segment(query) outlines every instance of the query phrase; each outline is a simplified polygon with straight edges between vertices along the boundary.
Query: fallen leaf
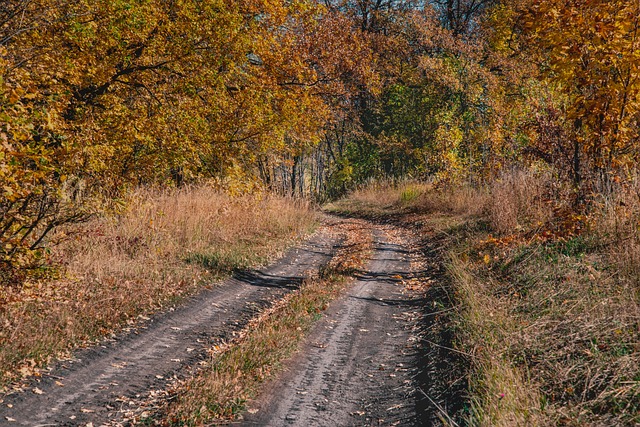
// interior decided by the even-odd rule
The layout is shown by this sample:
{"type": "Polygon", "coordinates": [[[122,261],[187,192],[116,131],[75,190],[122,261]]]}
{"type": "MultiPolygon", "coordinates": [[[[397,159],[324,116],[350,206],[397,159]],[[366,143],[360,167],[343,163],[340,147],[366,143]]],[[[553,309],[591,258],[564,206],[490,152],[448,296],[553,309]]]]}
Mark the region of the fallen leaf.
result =
{"type": "Polygon", "coordinates": [[[58,386],[63,387],[64,385],[63,383],[59,381],[55,381],[55,384],[58,386]]]}
{"type": "Polygon", "coordinates": [[[247,412],[251,413],[249,414],[254,414],[258,412],[260,410],[252,408],[250,409],[247,410],[247,412]]]}
{"type": "Polygon", "coordinates": [[[8,417],[5,417],[7,421],[11,422],[15,422],[16,420],[12,418],[7,416],[8,417]]]}
{"type": "Polygon", "coordinates": [[[34,393],[40,395],[44,394],[44,392],[40,389],[36,387],[32,390],[33,392],[34,393]]]}
{"type": "Polygon", "coordinates": [[[95,410],[85,409],[86,408],[82,408],[79,410],[83,413],[93,413],[94,411],[95,410]]]}

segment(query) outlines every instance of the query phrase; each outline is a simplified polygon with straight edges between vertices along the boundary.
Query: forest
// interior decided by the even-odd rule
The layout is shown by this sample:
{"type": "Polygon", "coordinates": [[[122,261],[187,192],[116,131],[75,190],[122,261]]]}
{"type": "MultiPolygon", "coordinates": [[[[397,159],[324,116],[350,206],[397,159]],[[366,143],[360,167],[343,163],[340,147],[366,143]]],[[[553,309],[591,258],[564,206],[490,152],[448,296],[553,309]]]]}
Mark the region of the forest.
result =
{"type": "Polygon", "coordinates": [[[459,335],[447,345],[468,356],[470,404],[452,417],[472,425],[632,425],[639,422],[640,238],[640,1],[620,0],[4,0],[0,2],[0,326],[0,390],[64,353],[198,291],[203,283],[267,261],[293,239],[303,237],[319,223],[313,212],[330,205],[332,213],[377,222],[393,214],[420,230],[417,235],[446,240],[447,255],[437,255],[455,292],[440,308],[465,307],[448,327],[459,335]]]}
{"type": "Polygon", "coordinates": [[[515,168],[545,168],[572,185],[576,213],[597,192],[632,179],[638,155],[639,133],[639,78],[638,5],[633,2],[522,0],[513,3],[490,0],[283,2],[254,0],[178,1],[168,0],[112,1],[10,0],[0,5],[0,95],[1,187],[0,208],[1,276],[4,283],[14,281],[38,263],[50,232],[62,224],[80,221],[96,213],[120,208],[126,193],[139,186],[182,186],[207,180],[239,194],[263,189],[321,200],[332,199],[365,182],[375,179],[429,178],[444,184],[466,181],[483,182],[515,168]]]}

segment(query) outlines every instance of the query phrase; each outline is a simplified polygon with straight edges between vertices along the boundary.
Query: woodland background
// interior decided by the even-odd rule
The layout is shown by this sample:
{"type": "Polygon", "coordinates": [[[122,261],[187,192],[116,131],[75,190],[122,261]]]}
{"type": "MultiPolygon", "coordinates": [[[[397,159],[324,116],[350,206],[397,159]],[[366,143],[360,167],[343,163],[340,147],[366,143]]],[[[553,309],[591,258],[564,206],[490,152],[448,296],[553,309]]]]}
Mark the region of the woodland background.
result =
{"type": "Polygon", "coordinates": [[[381,178],[423,178],[444,185],[466,181],[478,186],[516,168],[544,172],[569,185],[567,211],[577,222],[596,195],[633,182],[639,153],[640,4],[632,1],[482,0],[399,1],[395,0],[324,1],[300,0],[6,0],[0,6],[0,281],[11,285],[41,273],[48,235],[60,225],[123,209],[127,194],[141,186],[182,186],[205,181],[235,194],[267,190],[319,200],[334,198],[364,182],[381,178]]]}

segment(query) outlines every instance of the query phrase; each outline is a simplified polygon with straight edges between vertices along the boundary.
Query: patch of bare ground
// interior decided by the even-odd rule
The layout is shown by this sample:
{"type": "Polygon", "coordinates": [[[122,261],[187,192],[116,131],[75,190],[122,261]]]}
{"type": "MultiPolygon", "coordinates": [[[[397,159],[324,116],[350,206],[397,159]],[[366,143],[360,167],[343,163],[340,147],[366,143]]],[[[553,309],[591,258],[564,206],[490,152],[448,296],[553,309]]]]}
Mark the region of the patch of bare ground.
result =
{"type": "Polygon", "coordinates": [[[419,340],[417,327],[421,314],[422,298],[424,282],[413,273],[414,255],[408,243],[408,235],[395,227],[370,224],[374,235],[374,245],[370,261],[355,272],[355,279],[343,296],[331,304],[322,320],[316,324],[302,346],[302,350],[288,363],[284,375],[270,383],[258,397],[249,403],[242,425],[276,426],[289,425],[319,426],[336,425],[424,425],[417,404],[419,386],[416,381],[419,340]]]}
{"type": "Polygon", "coordinates": [[[323,229],[301,247],[290,251],[276,263],[262,270],[242,270],[219,286],[202,292],[174,310],[152,317],[141,326],[125,334],[103,342],[98,346],[74,354],[73,358],[61,362],[27,382],[19,389],[4,397],[0,412],[2,419],[15,425],[94,425],[112,424],[119,425],[136,416],[135,410],[138,400],[153,400],[172,384],[193,374],[193,369],[210,357],[210,350],[231,341],[253,317],[300,286],[307,276],[327,263],[340,236],[323,229]]]}

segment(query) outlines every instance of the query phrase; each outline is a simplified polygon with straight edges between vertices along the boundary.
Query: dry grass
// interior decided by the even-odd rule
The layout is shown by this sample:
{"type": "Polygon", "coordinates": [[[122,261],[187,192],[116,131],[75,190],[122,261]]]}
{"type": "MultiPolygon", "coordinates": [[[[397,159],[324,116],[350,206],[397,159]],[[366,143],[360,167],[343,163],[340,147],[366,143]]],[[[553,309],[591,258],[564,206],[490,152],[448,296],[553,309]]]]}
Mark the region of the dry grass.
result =
{"type": "Polygon", "coordinates": [[[345,279],[354,269],[361,268],[372,245],[371,233],[368,227],[357,221],[342,224],[345,241],[320,277],[312,277],[305,281],[301,288],[291,293],[248,325],[236,340],[221,348],[214,349],[210,364],[195,377],[181,386],[176,402],[164,409],[166,414],[165,422],[171,425],[207,425],[227,419],[232,419],[245,408],[246,401],[255,396],[260,385],[281,368],[283,361],[293,353],[313,323],[327,306],[345,288],[345,279]]]}
{"type": "Polygon", "coordinates": [[[640,176],[636,175],[634,179],[610,191],[596,200],[596,207],[597,225],[593,231],[603,243],[608,246],[607,252],[610,256],[610,260],[618,269],[622,278],[636,285],[636,292],[640,292],[640,239],[640,180],[640,176]]]}
{"type": "MultiPolygon", "coordinates": [[[[625,203],[610,204],[626,209],[594,210],[588,219],[589,230],[566,223],[565,200],[550,200],[553,204],[544,201],[545,191],[534,191],[540,185],[518,176],[493,185],[487,216],[493,230],[509,237],[494,239],[482,232],[462,245],[462,256],[469,261],[464,267],[466,276],[458,274],[457,283],[464,309],[461,313],[463,351],[473,351],[471,382],[472,404],[472,423],[482,425],[630,425],[640,422],[640,309],[635,271],[640,260],[632,250],[621,256],[621,242],[637,239],[634,231],[637,222],[626,220],[636,209],[625,203]],[[617,224],[618,233],[608,232],[612,223],[617,224]]],[[[460,264],[454,264],[453,272],[463,269],[460,264]]]]}
{"type": "Polygon", "coordinates": [[[328,205],[324,208],[330,212],[347,215],[355,215],[367,218],[376,219],[413,213],[436,213],[449,215],[454,214],[463,214],[467,216],[478,216],[486,210],[489,192],[485,189],[481,189],[466,185],[442,188],[430,183],[409,181],[401,183],[373,183],[360,189],[356,190],[346,197],[328,205]]]}
{"type": "Polygon", "coordinates": [[[532,246],[524,245],[506,250],[492,268],[501,270],[501,285],[493,292],[503,294],[503,304],[509,308],[510,320],[518,326],[517,334],[510,350],[512,362],[528,372],[534,382],[539,384],[543,398],[542,405],[550,423],[565,425],[625,425],[639,422],[640,382],[639,324],[640,308],[637,297],[627,283],[617,279],[602,254],[594,252],[588,237],[577,237],[564,241],[532,246]]]}
{"type": "Polygon", "coordinates": [[[528,171],[514,171],[504,174],[490,185],[489,193],[490,195],[486,203],[486,211],[493,230],[500,234],[507,234],[541,227],[553,218],[553,205],[550,192],[552,177],[549,173],[535,173],[528,171]]]}
{"type": "Polygon", "coordinates": [[[193,293],[216,278],[229,273],[232,269],[260,263],[280,253],[292,240],[310,231],[315,225],[315,215],[305,203],[271,196],[232,198],[211,188],[201,187],[179,190],[139,190],[132,194],[127,202],[126,212],[117,217],[97,219],[89,223],[62,231],[56,237],[64,242],[54,247],[50,256],[52,265],[62,264],[58,280],[29,283],[22,289],[3,289],[0,298],[0,385],[32,372],[54,357],[88,341],[96,339],[135,322],[138,316],[148,314],[193,293]]]}
{"type": "Polygon", "coordinates": [[[324,208],[329,212],[344,215],[356,215],[367,218],[376,219],[399,213],[411,208],[423,193],[430,187],[426,184],[413,182],[398,183],[384,182],[375,182],[352,192],[349,196],[329,204],[324,208]]]}
{"type": "Polygon", "coordinates": [[[469,420],[469,425],[505,427],[541,425],[539,392],[529,384],[522,371],[512,364],[510,350],[516,331],[504,304],[493,297],[490,283],[480,280],[473,276],[470,265],[454,255],[447,269],[453,280],[453,284],[457,292],[461,309],[459,313],[461,350],[470,355],[469,360],[472,366],[469,382],[472,393],[469,420]]]}
{"type": "MultiPolygon", "coordinates": [[[[596,199],[587,215],[571,212],[572,194],[569,188],[556,182],[548,172],[519,172],[504,175],[498,180],[482,188],[467,186],[452,189],[428,187],[404,209],[394,208],[414,225],[422,223],[430,230],[442,230],[441,224],[454,224],[443,232],[448,236],[452,258],[448,271],[453,280],[460,309],[457,313],[457,350],[468,355],[470,395],[469,424],[482,426],[553,425],[573,426],[640,425],[640,264],[640,180],[624,184],[596,199]]],[[[388,189],[378,198],[374,190],[358,197],[367,201],[369,211],[400,206],[400,191],[388,189]]]]}

